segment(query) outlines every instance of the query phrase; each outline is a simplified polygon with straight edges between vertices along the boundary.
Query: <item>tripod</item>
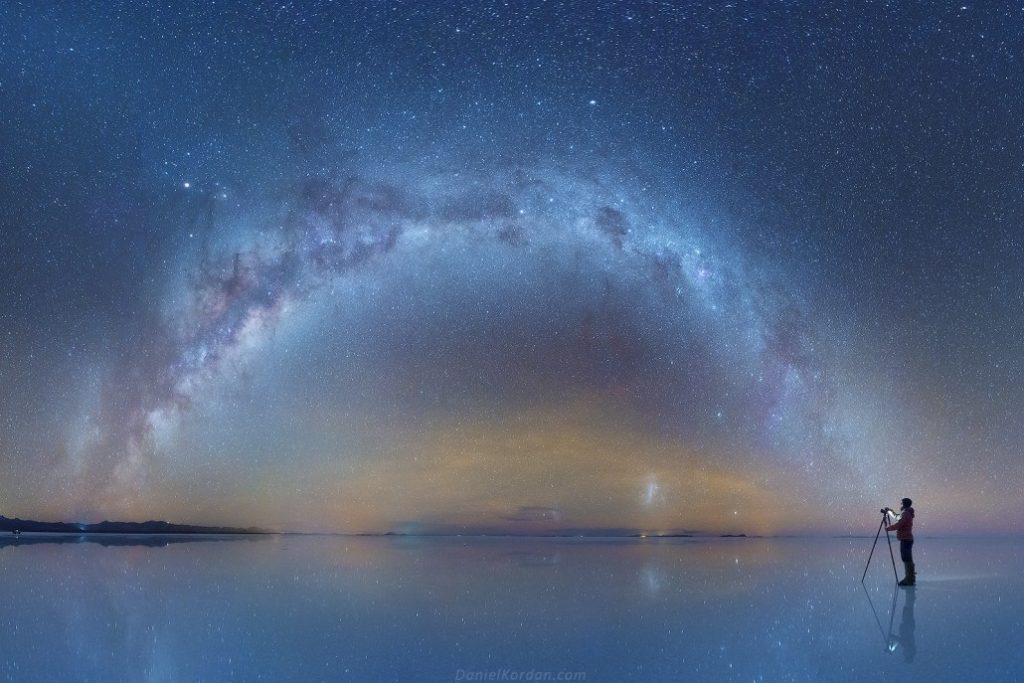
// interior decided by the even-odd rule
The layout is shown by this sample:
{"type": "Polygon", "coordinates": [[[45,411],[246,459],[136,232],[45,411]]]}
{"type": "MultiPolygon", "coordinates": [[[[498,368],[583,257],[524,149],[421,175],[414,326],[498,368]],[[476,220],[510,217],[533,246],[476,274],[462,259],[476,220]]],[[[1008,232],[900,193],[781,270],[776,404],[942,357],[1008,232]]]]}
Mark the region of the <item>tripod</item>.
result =
{"type": "Polygon", "coordinates": [[[893,626],[896,603],[899,594],[899,590],[895,585],[892,589],[893,593],[892,597],[892,601],[889,607],[889,615],[890,617],[888,631],[888,635],[883,627],[870,595],[866,586],[862,583],[863,590],[880,631],[885,646],[887,650],[892,651],[891,648],[893,641],[893,626]]]}
{"type": "MultiPolygon", "coordinates": [[[[886,526],[886,522],[888,518],[888,509],[882,509],[882,517],[872,547],[861,581],[863,584],[875,548],[882,529],[886,526]]],[[[897,572],[891,543],[891,539],[888,530],[886,530],[886,535],[895,578],[897,582],[899,581],[897,572]]]]}

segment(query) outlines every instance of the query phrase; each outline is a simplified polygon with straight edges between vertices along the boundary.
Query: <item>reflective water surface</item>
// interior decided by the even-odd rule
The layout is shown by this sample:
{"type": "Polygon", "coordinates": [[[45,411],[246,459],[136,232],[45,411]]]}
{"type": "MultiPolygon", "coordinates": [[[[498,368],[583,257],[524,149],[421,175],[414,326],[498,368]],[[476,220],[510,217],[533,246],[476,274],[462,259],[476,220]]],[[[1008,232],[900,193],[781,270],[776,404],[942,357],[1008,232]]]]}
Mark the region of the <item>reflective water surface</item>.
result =
{"type": "Polygon", "coordinates": [[[398,681],[520,680],[645,681],[1024,681],[1024,623],[1022,617],[1024,541],[1000,539],[917,539],[918,586],[897,591],[884,538],[860,584],[872,539],[645,539],[371,538],[290,536],[191,541],[136,537],[98,540],[0,537],[0,678],[19,681],[102,680],[149,681],[207,680],[398,681]]]}

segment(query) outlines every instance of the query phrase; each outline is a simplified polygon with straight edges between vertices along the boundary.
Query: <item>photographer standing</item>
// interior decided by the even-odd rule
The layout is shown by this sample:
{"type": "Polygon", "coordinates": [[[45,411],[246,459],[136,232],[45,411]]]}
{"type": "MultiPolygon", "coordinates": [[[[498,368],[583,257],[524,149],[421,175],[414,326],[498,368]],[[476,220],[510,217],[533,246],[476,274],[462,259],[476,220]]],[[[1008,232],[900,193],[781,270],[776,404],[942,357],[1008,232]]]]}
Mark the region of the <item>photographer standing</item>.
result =
{"type": "Polygon", "coordinates": [[[912,555],[912,548],[914,543],[912,530],[915,512],[910,498],[902,498],[899,515],[890,508],[885,508],[886,518],[890,525],[886,527],[886,531],[896,531],[896,537],[900,542],[900,555],[905,567],[905,578],[897,583],[901,586],[914,586],[916,577],[915,567],[912,555]]]}

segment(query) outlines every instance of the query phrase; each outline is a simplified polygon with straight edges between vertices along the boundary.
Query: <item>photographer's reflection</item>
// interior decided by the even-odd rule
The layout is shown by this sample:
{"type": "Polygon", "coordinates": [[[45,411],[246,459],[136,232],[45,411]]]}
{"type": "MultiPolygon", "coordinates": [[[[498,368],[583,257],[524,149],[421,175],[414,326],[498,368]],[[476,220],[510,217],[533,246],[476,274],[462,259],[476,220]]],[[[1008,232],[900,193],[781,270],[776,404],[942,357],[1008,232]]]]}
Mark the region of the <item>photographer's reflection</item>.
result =
{"type": "Polygon", "coordinates": [[[893,653],[898,647],[902,652],[904,659],[907,663],[912,663],[916,655],[915,624],[914,610],[916,598],[916,591],[912,589],[905,592],[905,600],[902,611],[901,621],[899,625],[899,635],[890,634],[889,650],[893,653]]]}

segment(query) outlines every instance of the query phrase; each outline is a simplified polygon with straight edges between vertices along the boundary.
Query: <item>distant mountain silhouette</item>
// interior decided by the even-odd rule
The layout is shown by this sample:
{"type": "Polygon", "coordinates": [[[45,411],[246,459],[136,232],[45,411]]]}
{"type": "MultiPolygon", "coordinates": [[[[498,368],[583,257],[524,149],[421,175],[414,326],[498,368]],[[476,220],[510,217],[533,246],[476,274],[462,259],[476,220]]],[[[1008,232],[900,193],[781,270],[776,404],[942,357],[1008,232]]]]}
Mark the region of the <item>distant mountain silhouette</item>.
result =
{"type": "Polygon", "coordinates": [[[164,521],[126,522],[105,521],[95,524],[89,524],[58,522],[41,522],[16,518],[10,519],[0,515],[0,532],[30,532],[84,534],[124,533],[139,534],[257,534],[270,533],[256,527],[242,528],[186,525],[169,523],[164,521]]]}
{"type": "Polygon", "coordinates": [[[48,533],[12,535],[4,535],[0,531],[0,552],[7,548],[15,548],[42,545],[68,545],[93,544],[105,547],[126,547],[133,546],[153,548],[164,548],[169,546],[187,543],[225,543],[260,542],[269,540],[269,535],[265,534],[133,534],[102,533],[96,534],[82,533],[66,534],[48,533]]]}

